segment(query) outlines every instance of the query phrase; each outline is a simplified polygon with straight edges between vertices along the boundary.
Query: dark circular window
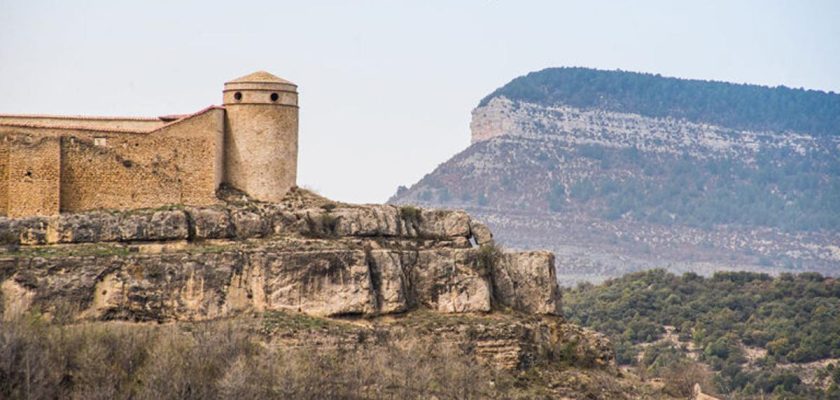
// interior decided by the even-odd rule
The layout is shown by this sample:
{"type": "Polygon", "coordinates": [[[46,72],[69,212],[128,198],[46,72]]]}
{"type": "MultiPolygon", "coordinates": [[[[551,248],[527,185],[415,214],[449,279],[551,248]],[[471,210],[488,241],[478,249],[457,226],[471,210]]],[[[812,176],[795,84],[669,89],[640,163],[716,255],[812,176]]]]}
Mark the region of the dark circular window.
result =
{"type": "Polygon", "coordinates": [[[276,102],[278,100],[279,96],[277,93],[272,93],[270,96],[270,98],[272,102],[276,102]]]}
{"type": "Polygon", "coordinates": [[[234,94],[234,98],[236,101],[240,101],[242,98],[242,94],[241,92],[237,92],[234,94]]]}

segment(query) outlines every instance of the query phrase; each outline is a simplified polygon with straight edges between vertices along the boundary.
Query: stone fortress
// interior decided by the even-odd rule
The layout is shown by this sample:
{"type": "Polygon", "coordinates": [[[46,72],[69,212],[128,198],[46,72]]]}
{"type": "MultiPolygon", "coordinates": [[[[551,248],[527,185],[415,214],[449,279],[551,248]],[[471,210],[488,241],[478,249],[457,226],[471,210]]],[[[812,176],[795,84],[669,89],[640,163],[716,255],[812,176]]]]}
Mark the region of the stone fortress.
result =
{"type": "Polygon", "coordinates": [[[256,200],[276,202],[296,183],[298,132],[298,94],[296,85],[266,72],[256,72],[224,84],[223,106],[211,106],[192,114],[142,118],[31,115],[0,115],[0,214],[11,218],[105,209],[153,208],[173,204],[202,206],[218,203],[217,191],[222,183],[245,192],[256,200]]]}
{"type": "Polygon", "coordinates": [[[562,294],[555,275],[554,255],[546,251],[508,252],[495,245],[491,230],[462,211],[424,209],[408,205],[359,205],[330,200],[304,189],[295,189],[298,122],[296,86],[261,71],[225,84],[223,106],[209,108],[190,115],[143,119],[28,116],[0,116],[0,205],[0,275],[0,324],[26,316],[105,333],[115,322],[121,331],[150,328],[149,323],[167,324],[177,332],[216,323],[241,327],[259,348],[300,349],[302,345],[368,352],[380,351],[380,344],[399,350],[404,343],[421,346],[440,344],[451,350],[470,348],[470,360],[509,370],[548,364],[556,348],[575,355],[602,374],[618,370],[607,338],[566,322],[562,317],[562,294]],[[231,186],[262,202],[243,201],[221,186],[231,186]]]}

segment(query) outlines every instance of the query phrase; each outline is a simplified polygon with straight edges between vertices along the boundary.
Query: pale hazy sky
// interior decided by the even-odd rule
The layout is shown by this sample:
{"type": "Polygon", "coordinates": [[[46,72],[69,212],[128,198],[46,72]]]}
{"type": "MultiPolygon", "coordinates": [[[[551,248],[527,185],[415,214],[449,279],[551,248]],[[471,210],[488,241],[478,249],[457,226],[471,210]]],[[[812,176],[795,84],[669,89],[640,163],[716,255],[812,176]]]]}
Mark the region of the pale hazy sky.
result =
{"type": "Polygon", "coordinates": [[[221,1],[0,1],[0,113],[36,113],[118,115],[158,115],[193,112],[211,104],[220,104],[222,82],[258,70],[266,70],[299,84],[301,109],[299,183],[340,201],[383,202],[400,185],[410,185],[468,144],[470,111],[483,96],[517,76],[551,66],[578,66],[651,72],[671,76],[811,88],[840,92],[840,1],[503,1],[221,1]]]}

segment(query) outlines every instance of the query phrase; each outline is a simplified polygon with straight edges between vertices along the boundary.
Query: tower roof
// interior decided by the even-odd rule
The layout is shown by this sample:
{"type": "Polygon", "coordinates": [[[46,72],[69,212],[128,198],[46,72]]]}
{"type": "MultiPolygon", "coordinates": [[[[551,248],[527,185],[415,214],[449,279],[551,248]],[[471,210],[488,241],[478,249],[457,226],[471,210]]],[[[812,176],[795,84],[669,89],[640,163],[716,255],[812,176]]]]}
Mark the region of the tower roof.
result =
{"type": "Polygon", "coordinates": [[[291,82],[264,71],[258,71],[253,73],[246,75],[228,82],[226,83],[277,83],[282,84],[295,85],[291,82]]]}

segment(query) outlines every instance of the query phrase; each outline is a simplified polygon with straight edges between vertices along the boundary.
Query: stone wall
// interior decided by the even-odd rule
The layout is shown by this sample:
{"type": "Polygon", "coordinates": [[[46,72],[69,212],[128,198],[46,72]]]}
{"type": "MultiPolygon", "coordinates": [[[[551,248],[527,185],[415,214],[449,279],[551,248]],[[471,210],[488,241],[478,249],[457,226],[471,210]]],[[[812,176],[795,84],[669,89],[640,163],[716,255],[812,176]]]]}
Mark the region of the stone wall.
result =
{"type": "Polygon", "coordinates": [[[12,217],[35,215],[50,215],[59,213],[60,158],[60,139],[51,137],[39,138],[26,137],[11,142],[8,160],[8,191],[7,195],[8,203],[6,214],[12,217]]]}
{"type": "Polygon", "coordinates": [[[0,137],[0,215],[7,215],[8,199],[8,170],[9,148],[9,143],[5,137],[0,137]]]}
{"type": "MultiPolygon", "coordinates": [[[[62,205],[62,211],[81,211],[99,208],[115,208],[120,209],[150,207],[156,207],[167,204],[208,205],[216,202],[215,192],[222,179],[221,171],[224,121],[224,110],[219,108],[211,108],[151,132],[134,134],[105,132],[92,135],[88,133],[77,137],[81,140],[91,141],[96,137],[106,138],[106,148],[132,163],[137,176],[132,177],[139,180],[148,179],[152,185],[164,185],[167,192],[177,193],[174,202],[168,194],[159,201],[147,196],[145,201],[133,202],[129,199],[117,200],[132,205],[112,204],[86,204],[62,205]],[[150,171],[158,177],[150,176],[145,171],[150,171]]],[[[127,184],[125,189],[132,190],[127,184]]]]}
{"type": "Polygon", "coordinates": [[[257,199],[265,201],[279,201],[286,192],[296,184],[298,141],[298,110],[296,106],[264,104],[227,105],[225,148],[226,155],[225,174],[225,181],[234,187],[248,193],[257,199]]]}
{"type": "Polygon", "coordinates": [[[99,209],[126,209],[178,203],[180,199],[179,182],[169,171],[173,167],[167,163],[157,167],[138,163],[123,158],[113,150],[96,146],[85,140],[73,140],[65,139],[61,154],[62,163],[61,210],[66,212],[99,209]]]}
{"type": "Polygon", "coordinates": [[[211,108],[206,111],[165,127],[149,135],[151,137],[157,134],[157,139],[151,143],[147,142],[143,156],[146,159],[159,157],[163,149],[168,152],[170,162],[176,166],[181,192],[180,204],[195,205],[208,205],[216,202],[216,190],[223,180],[224,108],[211,108]]]}
{"type": "Polygon", "coordinates": [[[32,115],[7,115],[5,116],[0,116],[0,125],[34,126],[41,127],[85,129],[122,131],[120,130],[150,130],[159,128],[166,124],[164,120],[157,118],[108,117],[90,117],[58,116],[32,115]]]}
{"type": "Polygon", "coordinates": [[[76,129],[65,127],[45,127],[0,125],[0,132],[5,147],[0,148],[0,214],[12,216],[44,215],[100,209],[125,209],[155,207],[171,204],[208,205],[217,202],[215,192],[222,180],[224,112],[222,108],[210,108],[148,132],[122,132],[115,130],[76,129]],[[48,168],[35,179],[28,177],[17,182],[6,175],[13,177],[29,171],[11,171],[26,168],[48,168]],[[26,143],[44,141],[53,144],[49,151],[26,143]],[[12,200],[19,202],[12,208],[12,200]]]}

